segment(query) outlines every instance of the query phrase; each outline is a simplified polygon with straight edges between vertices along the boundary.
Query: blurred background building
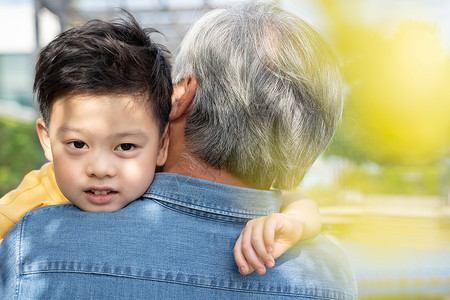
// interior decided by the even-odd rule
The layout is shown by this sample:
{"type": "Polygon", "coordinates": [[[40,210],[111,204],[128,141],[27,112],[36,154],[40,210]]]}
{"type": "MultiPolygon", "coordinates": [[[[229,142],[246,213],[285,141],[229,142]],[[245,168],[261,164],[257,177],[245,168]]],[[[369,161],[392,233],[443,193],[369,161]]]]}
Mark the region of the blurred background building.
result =
{"type": "MultiPolygon", "coordinates": [[[[319,158],[297,190],[310,195],[320,204],[323,221],[323,232],[341,246],[348,255],[357,275],[361,299],[450,299],[450,17],[450,1],[389,0],[279,0],[274,2],[305,19],[320,31],[335,51],[341,63],[346,89],[345,106],[341,126],[326,152],[319,158]]],[[[121,15],[120,7],[129,10],[144,26],[157,28],[165,35],[156,37],[176,55],[178,46],[190,24],[206,10],[232,3],[224,0],[114,0],[0,0],[0,132],[0,196],[17,186],[27,172],[40,166],[45,160],[34,132],[34,121],[38,116],[32,96],[33,70],[36,53],[62,31],[94,18],[109,20],[121,15]]]]}

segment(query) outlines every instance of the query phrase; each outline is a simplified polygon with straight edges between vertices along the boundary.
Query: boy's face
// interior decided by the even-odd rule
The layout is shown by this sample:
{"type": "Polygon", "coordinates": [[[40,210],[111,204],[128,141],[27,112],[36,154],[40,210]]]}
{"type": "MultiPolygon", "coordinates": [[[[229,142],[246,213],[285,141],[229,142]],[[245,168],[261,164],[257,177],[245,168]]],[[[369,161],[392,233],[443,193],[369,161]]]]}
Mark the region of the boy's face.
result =
{"type": "Polygon", "coordinates": [[[152,182],[156,166],[162,166],[166,160],[168,141],[167,132],[160,138],[159,129],[150,112],[140,101],[130,96],[119,96],[75,95],[57,99],[53,104],[48,131],[42,119],[37,120],[37,131],[46,156],[49,161],[53,161],[56,180],[61,191],[71,202],[83,210],[93,212],[111,212],[121,209],[142,195],[152,182]]]}

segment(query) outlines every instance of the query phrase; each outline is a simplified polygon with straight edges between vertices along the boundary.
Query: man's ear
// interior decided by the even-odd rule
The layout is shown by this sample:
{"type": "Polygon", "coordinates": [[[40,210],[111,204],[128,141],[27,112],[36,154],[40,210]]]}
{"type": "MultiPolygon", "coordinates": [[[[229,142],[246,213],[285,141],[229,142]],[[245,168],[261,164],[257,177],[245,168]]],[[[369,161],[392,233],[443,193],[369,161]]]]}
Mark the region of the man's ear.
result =
{"type": "Polygon", "coordinates": [[[169,128],[169,124],[167,124],[161,137],[159,144],[158,155],[157,153],[156,164],[158,166],[163,166],[165,163],[167,159],[169,143],[169,132],[168,134],[169,128]]]}
{"type": "Polygon", "coordinates": [[[198,80],[192,75],[188,75],[185,79],[174,87],[174,91],[172,97],[172,108],[171,112],[169,116],[169,122],[177,119],[181,116],[186,113],[191,104],[196,92],[198,80]]]}
{"type": "Polygon", "coordinates": [[[42,147],[44,151],[45,157],[46,157],[48,161],[53,161],[53,158],[51,148],[50,139],[47,128],[43,119],[39,118],[36,122],[36,130],[42,147]]]}

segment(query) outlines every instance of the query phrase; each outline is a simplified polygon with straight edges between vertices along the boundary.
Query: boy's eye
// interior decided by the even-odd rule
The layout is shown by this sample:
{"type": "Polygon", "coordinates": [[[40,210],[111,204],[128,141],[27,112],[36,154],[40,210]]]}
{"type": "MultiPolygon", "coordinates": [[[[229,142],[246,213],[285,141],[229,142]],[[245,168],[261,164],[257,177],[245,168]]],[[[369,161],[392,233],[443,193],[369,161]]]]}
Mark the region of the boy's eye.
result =
{"type": "Polygon", "coordinates": [[[124,143],[119,145],[116,147],[116,150],[121,151],[129,151],[135,148],[136,147],[132,144],[128,143],[124,143]]]}
{"type": "Polygon", "coordinates": [[[85,143],[81,141],[71,141],[73,142],[69,142],[68,145],[74,148],[79,149],[87,148],[87,147],[86,143],[85,143]]]}

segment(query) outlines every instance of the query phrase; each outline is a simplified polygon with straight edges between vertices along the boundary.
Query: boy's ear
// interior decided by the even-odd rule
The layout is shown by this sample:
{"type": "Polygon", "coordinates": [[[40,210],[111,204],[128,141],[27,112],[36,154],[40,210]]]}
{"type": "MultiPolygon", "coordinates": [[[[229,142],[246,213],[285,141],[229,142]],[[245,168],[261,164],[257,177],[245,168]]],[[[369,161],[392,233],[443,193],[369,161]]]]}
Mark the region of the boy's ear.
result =
{"type": "Polygon", "coordinates": [[[53,161],[49,134],[44,121],[41,117],[36,122],[36,130],[42,147],[44,151],[45,157],[46,157],[48,161],[53,161]]]}
{"type": "Polygon", "coordinates": [[[162,166],[165,164],[167,157],[168,153],[169,141],[169,132],[168,134],[169,128],[169,124],[167,124],[161,137],[159,144],[159,148],[156,160],[156,165],[158,166],[162,166]]]}
{"type": "Polygon", "coordinates": [[[195,96],[198,81],[194,76],[188,75],[185,79],[174,87],[172,98],[172,108],[171,112],[169,116],[169,122],[177,119],[184,114],[186,114],[189,107],[192,101],[195,96]]]}

